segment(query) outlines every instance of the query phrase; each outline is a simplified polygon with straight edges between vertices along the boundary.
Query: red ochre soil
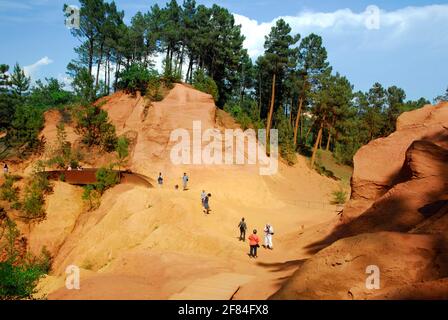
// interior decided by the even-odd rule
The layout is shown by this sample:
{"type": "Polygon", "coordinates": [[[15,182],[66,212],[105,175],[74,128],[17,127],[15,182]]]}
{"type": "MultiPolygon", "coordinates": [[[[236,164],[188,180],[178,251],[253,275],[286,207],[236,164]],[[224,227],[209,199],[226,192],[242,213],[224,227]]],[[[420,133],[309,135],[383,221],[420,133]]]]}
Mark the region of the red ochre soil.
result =
{"type": "MultiPolygon", "coordinates": [[[[280,160],[278,173],[271,176],[260,176],[257,165],[172,165],[170,151],[175,142],[170,141],[170,133],[175,129],[184,128],[191,134],[193,120],[201,120],[202,130],[214,128],[220,131],[238,126],[228,115],[216,109],[212,97],[182,84],[176,84],[163,101],[150,104],[143,98],[119,92],[103,99],[102,108],[107,111],[119,134],[124,134],[133,138],[128,164],[125,169],[155,180],[161,171],[165,178],[163,187],[150,188],[133,184],[120,184],[106,191],[97,210],[87,212],[82,201],[82,188],[60,181],[54,181],[54,192],[46,198],[47,219],[23,230],[32,252],[38,252],[45,245],[54,256],[52,273],[40,282],[37,297],[45,296],[51,299],[231,299],[316,299],[419,298],[446,297],[447,270],[443,236],[447,229],[446,183],[447,179],[444,163],[446,150],[447,104],[426,107],[400,117],[398,131],[389,137],[371,143],[360,150],[355,158],[352,199],[341,216],[337,216],[335,206],[330,205],[332,192],[339,189],[338,183],[309,169],[305,158],[299,156],[296,166],[289,167],[280,160]],[[242,216],[248,223],[248,234],[255,228],[263,241],[263,226],[269,222],[275,227],[274,250],[259,249],[259,259],[248,258],[248,243],[238,241],[239,232],[237,226],[242,216]],[[365,286],[367,265],[378,265],[381,271],[381,290],[367,290],[365,286]],[[65,270],[71,264],[81,269],[81,290],[65,289],[65,270]],[[201,209],[200,194],[203,189],[211,193],[211,215],[205,215],[201,209]],[[188,172],[190,179],[188,191],[175,190],[174,185],[181,185],[182,172],[188,172]]],[[[49,112],[43,134],[54,140],[58,116],[49,112]]],[[[89,166],[100,167],[105,161],[100,156],[92,155],[89,166]]],[[[79,138],[68,125],[69,139],[75,143],[79,138]]],[[[30,166],[18,165],[13,168],[27,174],[30,166]]]]}

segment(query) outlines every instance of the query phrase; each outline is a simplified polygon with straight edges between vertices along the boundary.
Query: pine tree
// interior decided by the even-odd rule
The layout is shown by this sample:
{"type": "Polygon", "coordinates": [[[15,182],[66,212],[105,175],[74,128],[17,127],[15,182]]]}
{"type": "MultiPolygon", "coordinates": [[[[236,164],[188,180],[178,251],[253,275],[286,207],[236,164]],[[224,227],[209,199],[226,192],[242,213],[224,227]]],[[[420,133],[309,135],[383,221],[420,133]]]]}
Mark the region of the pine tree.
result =
{"type": "Polygon", "coordinates": [[[270,131],[272,119],[274,113],[276,92],[277,82],[281,82],[285,76],[286,69],[289,67],[292,61],[291,58],[296,50],[291,47],[299,40],[299,36],[292,37],[291,33],[291,28],[283,19],[279,19],[271,30],[269,35],[265,37],[265,45],[264,43],[266,64],[268,66],[272,78],[271,85],[271,96],[266,128],[268,136],[270,131]]]}
{"type": "Polygon", "coordinates": [[[16,64],[10,78],[10,82],[12,89],[13,93],[14,93],[21,97],[22,96],[27,93],[30,87],[31,79],[25,75],[25,73],[23,69],[17,64],[16,64]]]}
{"type": "Polygon", "coordinates": [[[322,38],[315,34],[311,34],[302,40],[299,47],[298,62],[298,71],[300,79],[300,83],[298,85],[300,86],[297,113],[294,128],[294,144],[297,145],[298,131],[299,123],[303,107],[312,91],[318,84],[318,80],[321,75],[327,72],[331,72],[331,68],[327,60],[327,52],[322,43],[322,38]]]}

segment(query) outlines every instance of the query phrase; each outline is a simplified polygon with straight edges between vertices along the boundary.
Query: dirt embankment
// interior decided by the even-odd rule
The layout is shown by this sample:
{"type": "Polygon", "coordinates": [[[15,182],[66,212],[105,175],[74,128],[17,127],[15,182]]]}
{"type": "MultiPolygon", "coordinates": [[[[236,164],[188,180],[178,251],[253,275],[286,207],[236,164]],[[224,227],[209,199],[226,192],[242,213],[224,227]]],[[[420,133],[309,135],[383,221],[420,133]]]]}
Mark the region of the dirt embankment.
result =
{"type": "Polygon", "coordinates": [[[351,200],[340,219],[326,235],[308,247],[310,252],[319,252],[302,266],[272,298],[279,299],[323,299],[327,298],[348,299],[446,299],[448,295],[448,222],[448,102],[402,114],[398,120],[397,131],[387,138],[376,140],[361,148],[355,157],[355,167],[352,183],[352,193],[351,200]],[[372,289],[366,285],[370,265],[377,267],[380,282],[378,288],[372,289]]]}
{"type": "MultiPolygon", "coordinates": [[[[81,189],[57,181],[54,193],[47,200],[47,219],[31,229],[31,247],[37,250],[44,245],[51,249],[54,257],[52,274],[41,281],[39,294],[47,294],[49,299],[160,299],[180,297],[198,298],[198,287],[207,286],[214,298],[229,298],[238,289],[235,299],[265,299],[277,291],[285,280],[311,255],[304,248],[318,238],[335,215],[335,207],[328,204],[333,190],[338,188],[337,183],[310,170],[304,158],[299,157],[296,167],[288,167],[280,161],[278,173],[271,176],[260,176],[258,165],[174,165],[169,155],[176,141],[171,141],[170,136],[175,129],[183,129],[193,137],[193,121],[200,121],[202,134],[206,129],[215,129],[222,134],[227,124],[217,121],[216,110],[212,97],[184,85],[176,84],[163,101],[154,103],[149,107],[141,96],[133,97],[120,92],[104,99],[102,106],[107,111],[119,134],[132,134],[135,139],[126,168],[154,179],[161,171],[165,178],[163,187],[151,189],[129,184],[119,185],[105,192],[100,208],[88,213],[82,208],[81,189]],[[274,251],[261,249],[257,260],[248,258],[248,244],[238,240],[238,223],[242,217],[246,218],[249,232],[257,228],[261,239],[264,225],[271,222],[275,229],[274,251]],[[68,290],[64,288],[65,269],[72,264],[81,267],[81,290],[68,290]],[[201,207],[200,196],[202,189],[211,193],[211,215],[205,215],[201,207]],[[175,190],[174,185],[181,185],[182,172],[187,172],[190,178],[188,191],[175,190]]],[[[97,165],[92,154],[91,166],[97,165]]],[[[56,120],[45,125],[55,126],[56,120]]]]}

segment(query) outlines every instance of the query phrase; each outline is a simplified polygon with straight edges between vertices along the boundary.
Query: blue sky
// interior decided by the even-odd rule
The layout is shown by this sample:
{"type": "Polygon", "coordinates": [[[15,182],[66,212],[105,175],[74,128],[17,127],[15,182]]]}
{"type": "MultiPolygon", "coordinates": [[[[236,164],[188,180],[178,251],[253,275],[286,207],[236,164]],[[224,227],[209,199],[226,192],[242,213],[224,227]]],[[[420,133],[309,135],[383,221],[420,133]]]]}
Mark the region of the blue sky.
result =
{"type": "MultiPolygon", "coordinates": [[[[303,37],[312,32],[322,35],[329,54],[329,59],[335,70],[348,77],[357,90],[368,90],[374,82],[380,82],[385,86],[396,85],[404,88],[409,98],[414,99],[422,96],[432,101],[434,97],[444,92],[448,85],[448,65],[447,61],[448,43],[448,3],[443,1],[411,0],[406,1],[374,0],[370,1],[358,0],[335,1],[331,0],[202,0],[198,2],[209,6],[214,3],[226,7],[232,12],[247,38],[245,45],[253,58],[262,52],[264,36],[279,17],[286,19],[291,25],[294,33],[300,33],[303,37]],[[365,21],[371,17],[366,9],[370,4],[380,8],[378,28],[367,28],[365,21]]],[[[18,61],[34,79],[52,76],[60,79],[64,79],[66,65],[75,55],[72,49],[79,44],[65,27],[62,9],[64,3],[77,4],[77,0],[0,0],[0,62],[12,65],[18,61]]],[[[117,0],[118,8],[125,10],[127,22],[137,10],[146,11],[155,3],[163,5],[166,1],[132,0],[117,0]]]]}

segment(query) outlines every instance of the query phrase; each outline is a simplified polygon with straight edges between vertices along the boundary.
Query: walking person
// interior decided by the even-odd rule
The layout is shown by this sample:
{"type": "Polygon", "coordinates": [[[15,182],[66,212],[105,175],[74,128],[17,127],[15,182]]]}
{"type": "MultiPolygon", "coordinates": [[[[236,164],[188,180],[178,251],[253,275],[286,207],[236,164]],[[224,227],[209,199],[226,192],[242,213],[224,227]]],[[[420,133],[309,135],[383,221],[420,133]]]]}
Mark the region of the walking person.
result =
{"type": "Polygon", "coordinates": [[[274,234],[274,230],[271,224],[266,224],[264,231],[265,236],[264,239],[265,244],[265,248],[272,250],[273,250],[273,243],[272,238],[274,234]]]}
{"type": "Polygon", "coordinates": [[[157,179],[159,187],[162,187],[163,183],[163,179],[164,180],[162,176],[162,173],[159,173],[158,179],[157,179]]]}
{"type": "Polygon", "coordinates": [[[247,227],[245,220],[245,218],[243,217],[238,226],[240,231],[240,234],[239,241],[244,241],[245,243],[245,238],[247,227]]]}
{"type": "Polygon", "coordinates": [[[205,198],[203,203],[204,207],[205,210],[203,211],[207,214],[209,214],[210,210],[209,201],[209,199],[211,196],[210,192],[205,198]]]}
{"type": "Polygon", "coordinates": [[[189,179],[188,175],[185,172],[182,178],[183,184],[183,189],[184,191],[187,190],[187,186],[189,179]]]}
{"type": "Polygon", "coordinates": [[[3,171],[5,175],[9,173],[9,168],[7,164],[5,162],[3,169],[3,171]]]}
{"type": "Polygon", "coordinates": [[[257,258],[257,250],[259,246],[259,239],[257,235],[257,231],[258,230],[254,229],[252,234],[249,237],[250,251],[249,256],[255,258],[257,258]]]}
{"type": "Polygon", "coordinates": [[[205,191],[204,189],[201,194],[201,201],[203,208],[204,206],[204,201],[207,196],[206,192],[205,191]]]}

